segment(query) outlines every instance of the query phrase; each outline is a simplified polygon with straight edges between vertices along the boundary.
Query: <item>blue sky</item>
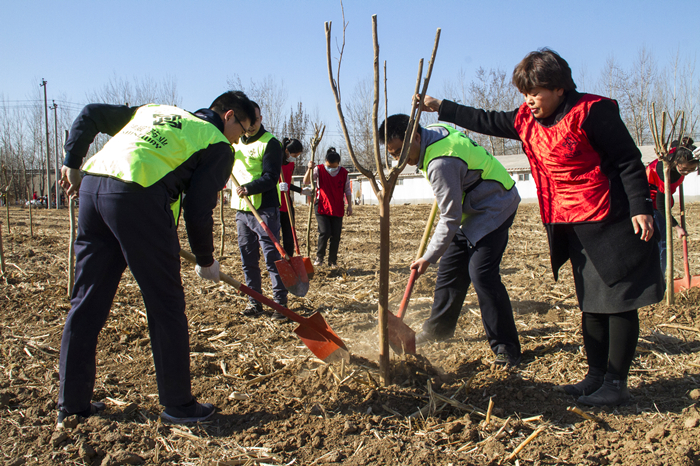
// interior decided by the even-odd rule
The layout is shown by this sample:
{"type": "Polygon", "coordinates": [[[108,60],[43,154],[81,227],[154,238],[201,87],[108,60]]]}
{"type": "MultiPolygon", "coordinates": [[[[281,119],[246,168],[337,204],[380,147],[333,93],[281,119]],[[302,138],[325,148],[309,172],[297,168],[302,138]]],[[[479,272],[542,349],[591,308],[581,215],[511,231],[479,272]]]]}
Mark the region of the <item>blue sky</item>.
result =
{"type": "MultiPolygon", "coordinates": [[[[309,113],[317,109],[331,131],[335,132],[337,116],[328,80],[325,55],[324,21],[333,21],[333,37],[341,38],[342,20],[339,2],[309,0],[287,1],[168,1],[24,1],[3,0],[0,28],[0,96],[9,101],[29,99],[43,77],[48,81],[49,100],[60,97],[78,106],[87,103],[85,95],[103,86],[112,77],[175,77],[184,108],[192,110],[209,105],[214,97],[227,89],[226,81],[237,73],[245,84],[271,75],[284,80],[288,108],[301,100],[309,113]]],[[[570,64],[576,78],[583,67],[589,79],[596,77],[608,57],[614,56],[623,67],[630,66],[642,45],[651,51],[660,66],[678,49],[687,60],[700,59],[700,0],[631,1],[597,0],[534,2],[490,0],[417,2],[413,0],[391,1],[345,0],[347,26],[341,84],[347,99],[358,81],[372,74],[371,14],[377,14],[381,60],[388,63],[390,113],[408,110],[419,58],[429,59],[437,27],[443,30],[429,93],[439,97],[445,81],[454,78],[461,67],[470,79],[479,67],[510,70],[528,51],[547,46],[559,52],[570,64]]]]}

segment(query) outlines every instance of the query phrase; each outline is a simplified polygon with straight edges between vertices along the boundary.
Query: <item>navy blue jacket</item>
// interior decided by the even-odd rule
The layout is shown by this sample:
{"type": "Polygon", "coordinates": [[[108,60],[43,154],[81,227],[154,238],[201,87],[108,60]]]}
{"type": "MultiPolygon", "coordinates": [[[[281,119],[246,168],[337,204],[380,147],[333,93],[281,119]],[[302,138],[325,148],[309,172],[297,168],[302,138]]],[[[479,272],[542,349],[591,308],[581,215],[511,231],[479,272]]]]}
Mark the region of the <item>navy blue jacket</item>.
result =
{"type": "MultiPolygon", "coordinates": [[[[221,142],[209,146],[195,153],[186,161],[149,188],[141,189],[165,189],[171,199],[175,200],[184,192],[182,207],[191,249],[199,265],[208,266],[213,262],[213,220],[212,213],[217,203],[218,191],[224,188],[232,169],[234,159],[230,144],[221,142]]],[[[114,136],[131,120],[138,107],[133,107],[104,104],[90,104],[84,108],[73,123],[65,148],[64,165],[71,168],[80,168],[90,146],[97,134],[104,133],[114,136]]],[[[224,125],[218,114],[209,109],[199,109],[194,115],[214,125],[223,133],[224,125]]],[[[109,183],[110,188],[115,192],[132,192],[141,186],[119,180],[119,183],[109,183]]]]}

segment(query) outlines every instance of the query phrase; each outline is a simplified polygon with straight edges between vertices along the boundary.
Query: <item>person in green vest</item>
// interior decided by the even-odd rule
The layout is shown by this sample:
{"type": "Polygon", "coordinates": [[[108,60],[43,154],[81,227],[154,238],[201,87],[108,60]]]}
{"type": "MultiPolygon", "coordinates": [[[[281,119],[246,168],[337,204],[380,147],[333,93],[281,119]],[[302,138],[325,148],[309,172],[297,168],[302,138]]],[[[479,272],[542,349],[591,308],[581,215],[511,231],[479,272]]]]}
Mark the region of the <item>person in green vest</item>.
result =
{"type": "MultiPolygon", "coordinates": [[[[232,192],[231,207],[237,210],[236,216],[237,236],[246,285],[257,292],[262,294],[262,282],[259,262],[261,248],[271,281],[274,301],[283,306],[287,306],[288,292],[282,281],[275,262],[281,259],[280,254],[249,208],[242,196],[247,196],[265,223],[279,241],[280,227],[280,195],[278,184],[281,171],[283,154],[281,144],[262,124],[262,118],[258,104],[252,101],[255,111],[254,121],[239,143],[233,144],[235,158],[232,173],[241,186],[232,192]]],[[[242,313],[244,317],[257,317],[263,314],[262,304],[250,297],[249,303],[242,313]]],[[[287,320],[285,316],[276,311],[272,315],[273,320],[283,322],[287,320]]]]}
{"type": "MultiPolygon", "coordinates": [[[[508,231],[513,222],[520,200],[514,181],[499,161],[464,134],[447,125],[437,124],[419,128],[408,153],[408,164],[417,167],[429,181],[439,206],[440,218],[424,256],[413,262],[409,268],[417,270],[419,276],[440,259],[431,314],[416,337],[416,345],[445,340],[453,336],[470,283],[474,285],[481,310],[482,321],[488,342],[495,356],[492,362],[500,366],[515,366],[521,361],[521,348],[509,297],[500,275],[500,265],[508,240],[508,231]]],[[[389,117],[379,128],[380,144],[386,144],[389,154],[397,159],[400,155],[409,121],[408,115],[397,114],[389,117]]]]}
{"type": "Polygon", "coordinates": [[[59,369],[58,423],[61,427],[66,417],[72,415],[87,417],[105,410],[104,402],[91,402],[96,376],[96,349],[98,336],[106,321],[123,272],[128,266],[141,291],[144,300],[160,401],[166,407],[161,416],[164,420],[176,423],[197,422],[208,418],[217,410],[211,403],[198,403],[191,391],[189,341],[184,291],[180,274],[180,246],[177,230],[178,217],[182,206],[190,248],[196,258],[196,272],[201,278],[219,282],[219,263],[213,258],[212,212],[217,203],[218,193],[226,185],[233,162],[231,143],[237,142],[254,118],[253,106],[240,90],[221,94],[208,108],[191,113],[174,106],[152,104],[135,107],[91,103],[85,107],[74,122],[65,145],[65,158],[60,182],[69,197],[80,198],[77,236],[75,244],[76,264],[75,284],[61,342],[59,369]],[[103,148],[83,165],[89,146],[99,132],[114,136],[103,148]]]}

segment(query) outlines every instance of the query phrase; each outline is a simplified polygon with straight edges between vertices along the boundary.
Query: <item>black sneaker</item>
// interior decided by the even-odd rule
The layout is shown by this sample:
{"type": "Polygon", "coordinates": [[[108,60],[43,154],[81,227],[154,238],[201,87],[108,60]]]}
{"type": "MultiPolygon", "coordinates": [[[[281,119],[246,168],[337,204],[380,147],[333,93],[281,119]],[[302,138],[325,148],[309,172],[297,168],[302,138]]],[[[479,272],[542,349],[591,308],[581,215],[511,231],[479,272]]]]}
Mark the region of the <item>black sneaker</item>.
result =
{"type": "Polygon", "coordinates": [[[415,343],[416,347],[442,340],[432,334],[423,330],[415,335],[415,343]]]}
{"type": "Polygon", "coordinates": [[[274,312],[271,317],[272,320],[276,322],[281,323],[285,322],[289,320],[288,317],[278,311],[274,311],[274,312]]]}
{"type": "Polygon", "coordinates": [[[497,366],[507,367],[505,366],[515,367],[521,362],[522,356],[518,356],[517,358],[513,358],[506,353],[498,353],[494,359],[492,363],[497,366]]]}
{"type": "Polygon", "coordinates": [[[81,412],[75,413],[67,413],[65,410],[61,409],[58,411],[57,422],[57,428],[63,428],[63,421],[68,417],[72,415],[76,415],[85,418],[89,417],[93,415],[98,414],[102,412],[106,409],[106,404],[102,402],[92,402],[89,408],[81,412]]]}
{"type": "Polygon", "coordinates": [[[199,403],[194,400],[192,402],[176,407],[167,407],[161,414],[161,418],[169,422],[178,424],[199,422],[207,419],[215,413],[216,409],[211,403],[199,403]]]}
{"type": "Polygon", "coordinates": [[[262,304],[258,302],[252,303],[254,302],[248,302],[248,304],[241,314],[246,317],[257,317],[263,314],[262,304]]]}

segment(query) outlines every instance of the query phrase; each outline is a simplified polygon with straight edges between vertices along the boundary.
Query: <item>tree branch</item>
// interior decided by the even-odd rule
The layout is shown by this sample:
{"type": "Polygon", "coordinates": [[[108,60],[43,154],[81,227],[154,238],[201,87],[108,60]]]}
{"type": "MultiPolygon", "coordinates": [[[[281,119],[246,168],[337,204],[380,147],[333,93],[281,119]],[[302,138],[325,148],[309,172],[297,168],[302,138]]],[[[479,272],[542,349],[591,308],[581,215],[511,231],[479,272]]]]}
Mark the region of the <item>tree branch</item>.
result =
{"type": "MultiPolygon", "coordinates": [[[[336,103],[336,107],[348,150],[354,165],[361,174],[367,177],[374,192],[377,196],[380,191],[373,173],[359,163],[354,152],[351,141],[343,114],[340,98],[335,80],[333,78],[330,43],[331,43],[331,22],[325,22],[325,29],[327,49],[327,64],[330,82],[336,103]]],[[[339,65],[340,68],[340,60],[339,65]]]]}

